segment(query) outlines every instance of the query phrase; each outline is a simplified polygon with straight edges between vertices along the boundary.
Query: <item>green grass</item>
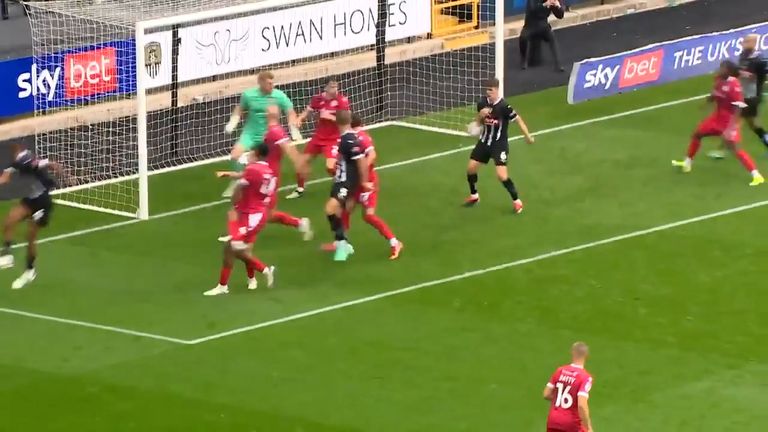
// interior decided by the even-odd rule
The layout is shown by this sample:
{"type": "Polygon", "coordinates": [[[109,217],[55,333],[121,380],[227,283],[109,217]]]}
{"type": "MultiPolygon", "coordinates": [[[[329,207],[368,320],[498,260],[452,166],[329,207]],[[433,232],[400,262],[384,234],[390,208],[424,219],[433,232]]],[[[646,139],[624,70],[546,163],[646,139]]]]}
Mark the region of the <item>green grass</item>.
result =
{"type": "MultiPolygon", "coordinates": [[[[539,394],[553,368],[568,361],[566,348],[576,339],[591,343],[594,355],[588,366],[596,379],[591,402],[596,431],[762,431],[768,419],[765,388],[768,383],[768,322],[763,265],[768,246],[764,241],[768,208],[760,207],[596,246],[201,343],[186,345],[0,312],[0,430],[17,431],[441,431],[542,431],[547,409],[539,394]]],[[[316,247],[330,237],[321,211],[329,184],[314,184],[302,201],[280,201],[284,210],[314,219],[318,240],[306,245],[292,229],[269,225],[257,243],[258,256],[278,266],[278,288],[246,293],[243,269],[236,267],[229,296],[206,298],[200,294],[216,284],[221,249],[214,239],[223,230],[224,205],[41,244],[38,281],[22,291],[0,290],[0,307],[145,332],[188,341],[353,300],[548,253],[768,199],[768,189],[747,187],[748,176],[735,160],[711,161],[702,156],[689,176],[671,170],[668,160],[683,154],[689,133],[703,114],[695,101],[541,135],[534,146],[513,142],[510,170],[527,203],[524,215],[512,216],[508,197],[489,168],[479,175],[483,202],[474,210],[457,207],[467,191],[463,173],[468,151],[381,170],[380,212],[407,246],[400,261],[388,262],[388,245],[355,214],[350,235],[358,253],[341,266],[316,247]]],[[[700,79],[574,106],[566,106],[564,88],[514,98],[513,104],[536,131],[702,94],[710,80],[700,79]]],[[[212,166],[151,177],[153,214],[215,201],[224,185],[212,178],[212,166]]],[[[469,145],[470,139],[397,127],[374,130],[381,166],[469,145]]],[[[58,206],[48,237],[125,220],[58,206]]],[[[745,146],[766,166],[763,150],[745,130],[745,146]]],[[[0,272],[0,285],[9,286],[18,269],[0,272]]]]}

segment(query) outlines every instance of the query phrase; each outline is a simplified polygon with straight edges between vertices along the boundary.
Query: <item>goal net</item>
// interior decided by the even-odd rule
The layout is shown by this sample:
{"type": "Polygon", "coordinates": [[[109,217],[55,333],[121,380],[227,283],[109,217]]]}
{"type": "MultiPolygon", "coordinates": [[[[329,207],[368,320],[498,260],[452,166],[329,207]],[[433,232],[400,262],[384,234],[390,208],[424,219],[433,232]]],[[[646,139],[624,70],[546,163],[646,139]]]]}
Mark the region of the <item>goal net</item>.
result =
{"type": "MultiPolygon", "coordinates": [[[[256,74],[267,69],[274,73],[276,86],[287,93],[299,113],[332,77],[340,82],[341,91],[350,98],[353,110],[361,114],[368,127],[395,126],[416,128],[462,135],[471,117],[468,113],[482,92],[482,80],[496,75],[503,80],[502,27],[495,25],[494,14],[503,13],[503,1],[487,2],[472,0],[66,0],[27,3],[32,30],[37,79],[56,82],[52,91],[35,95],[35,110],[40,119],[35,141],[38,154],[61,162],[68,172],[56,197],[60,202],[78,207],[143,218],[149,217],[151,192],[157,183],[154,175],[226,160],[239,132],[229,136],[223,129],[244,90],[256,86],[256,74]]],[[[219,196],[200,196],[196,203],[215,201],[219,196]]],[[[312,122],[302,128],[304,136],[312,134],[312,122]]],[[[199,175],[194,181],[209,181],[199,175]]]]}

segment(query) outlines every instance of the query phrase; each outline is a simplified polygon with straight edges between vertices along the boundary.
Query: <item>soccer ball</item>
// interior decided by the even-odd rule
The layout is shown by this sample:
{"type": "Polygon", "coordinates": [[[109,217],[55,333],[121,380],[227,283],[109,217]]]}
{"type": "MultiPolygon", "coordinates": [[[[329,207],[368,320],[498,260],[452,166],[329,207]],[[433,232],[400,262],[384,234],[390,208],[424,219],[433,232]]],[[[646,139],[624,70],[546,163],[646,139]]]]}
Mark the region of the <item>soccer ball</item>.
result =
{"type": "Polygon", "coordinates": [[[473,136],[478,137],[481,135],[484,128],[476,122],[472,120],[467,126],[467,131],[469,135],[473,136]]]}

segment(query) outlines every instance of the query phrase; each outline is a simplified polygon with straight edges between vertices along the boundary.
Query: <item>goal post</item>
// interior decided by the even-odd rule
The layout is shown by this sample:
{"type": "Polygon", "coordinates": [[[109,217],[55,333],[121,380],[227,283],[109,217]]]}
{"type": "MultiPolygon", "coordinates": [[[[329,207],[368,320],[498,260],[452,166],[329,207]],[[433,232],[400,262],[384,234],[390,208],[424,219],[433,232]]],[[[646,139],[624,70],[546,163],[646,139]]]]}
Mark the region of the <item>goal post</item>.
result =
{"type": "MultiPolygon", "coordinates": [[[[339,81],[341,89],[369,128],[388,126],[405,127],[463,136],[485,79],[495,75],[504,83],[504,0],[186,0],[104,0],[98,1],[62,0],[27,3],[33,34],[33,51],[40,73],[58,74],[62,79],[56,93],[35,98],[36,115],[41,125],[35,138],[38,153],[61,161],[69,170],[70,178],[57,193],[59,201],[73,206],[146,219],[152,214],[151,176],[226,160],[242,129],[228,136],[223,129],[243,90],[257,86],[256,75],[265,69],[275,73],[275,84],[293,100],[297,112],[301,112],[331,77],[339,81]],[[72,89],[72,77],[80,73],[88,89],[72,89]],[[91,60],[105,48],[101,69],[91,60]]],[[[198,203],[215,201],[219,196],[199,196],[198,203]]],[[[301,131],[309,137],[313,125],[310,121],[301,131]]]]}

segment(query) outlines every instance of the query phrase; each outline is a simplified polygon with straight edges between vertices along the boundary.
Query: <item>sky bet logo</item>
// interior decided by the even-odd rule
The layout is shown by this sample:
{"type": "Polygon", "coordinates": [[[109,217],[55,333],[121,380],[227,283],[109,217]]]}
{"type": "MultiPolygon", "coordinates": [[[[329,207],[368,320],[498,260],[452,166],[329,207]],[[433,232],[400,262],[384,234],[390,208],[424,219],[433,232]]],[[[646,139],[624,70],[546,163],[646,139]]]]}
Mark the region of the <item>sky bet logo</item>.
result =
{"type": "Polygon", "coordinates": [[[118,82],[116,72],[116,57],[114,48],[107,47],[89,51],[64,55],[63,75],[61,65],[52,69],[40,68],[37,64],[33,64],[30,72],[20,74],[17,79],[19,98],[25,98],[30,96],[43,95],[50,101],[56,97],[58,88],[60,84],[64,84],[64,99],[81,98],[113,91],[118,89],[118,82]],[[65,78],[62,83],[60,78],[65,78]]]}
{"type": "Polygon", "coordinates": [[[607,90],[612,88],[618,76],[618,88],[625,88],[656,81],[661,76],[664,54],[664,49],[625,58],[623,64],[611,67],[606,67],[601,64],[595,69],[588,72],[585,76],[584,88],[586,89],[598,87],[607,90]]]}

